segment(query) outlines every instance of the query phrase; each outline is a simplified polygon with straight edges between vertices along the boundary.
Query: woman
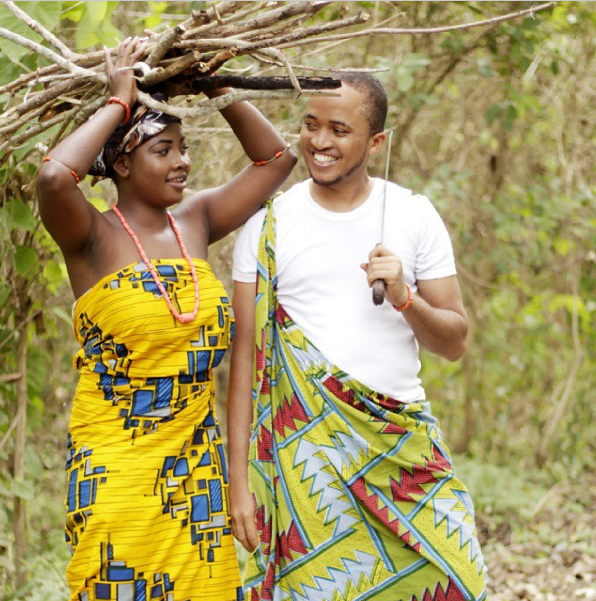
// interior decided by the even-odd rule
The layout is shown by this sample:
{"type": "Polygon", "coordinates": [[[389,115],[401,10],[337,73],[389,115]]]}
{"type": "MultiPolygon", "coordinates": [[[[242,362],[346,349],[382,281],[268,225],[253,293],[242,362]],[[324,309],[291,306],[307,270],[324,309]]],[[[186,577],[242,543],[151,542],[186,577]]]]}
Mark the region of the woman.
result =
{"type": "Polygon", "coordinates": [[[191,600],[236,601],[242,594],[227,505],[227,477],[223,449],[215,415],[212,369],[220,362],[233,334],[233,318],[225,291],[206,261],[208,245],[242,225],[286,179],[297,159],[268,122],[249,103],[237,103],[221,111],[255,165],[247,168],[222,187],[199,192],[181,201],[190,165],[180,121],[138,105],[130,114],[136,99],[136,86],[130,67],[143,55],[144,45],[137,39],[128,39],[119,46],[115,64],[106,50],[106,69],[112,98],[95,116],[65,139],[44,160],[38,176],[38,200],[43,223],[62,250],[76,300],[73,312],[75,334],[82,347],[74,359],[80,378],[73,405],[69,435],[67,511],[67,539],[74,552],[67,570],[72,600],[191,600]],[[118,205],[102,214],[86,201],[76,183],[89,172],[114,178],[118,193],[118,205]]]}

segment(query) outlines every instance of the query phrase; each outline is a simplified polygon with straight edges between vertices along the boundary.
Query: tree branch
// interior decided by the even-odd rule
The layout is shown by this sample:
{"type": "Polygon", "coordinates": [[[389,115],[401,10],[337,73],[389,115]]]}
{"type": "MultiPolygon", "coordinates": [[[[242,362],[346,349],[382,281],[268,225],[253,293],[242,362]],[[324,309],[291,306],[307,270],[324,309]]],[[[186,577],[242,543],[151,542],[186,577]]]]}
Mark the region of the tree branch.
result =
{"type": "Polygon", "coordinates": [[[62,56],[68,59],[74,56],[74,53],[62,42],[49,31],[39,23],[33,19],[26,13],[16,6],[14,2],[10,0],[5,0],[3,3],[9,11],[13,13],[16,17],[41,36],[59,51],[62,56]]]}
{"type": "MultiPolygon", "coordinates": [[[[510,20],[554,7],[557,2],[549,2],[539,6],[489,19],[464,24],[429,28],[372,28],[353,33],[332,35],[317,39],[316,42],[326,42],[338,40],[343,40],[372,35],[402,35],[406,34],[415,35],[424,35],[444,33],[454,31],[463,30],[510,20]]],[[[302,45],[311,41],[299,40],[295,42],[290,42],[280,43],[277,47],[281,49],[302,45]]]]}
{"type": "Polygon", "coordinates": [[[6,383],[10,383],[18,380],[22,377],[22,373],[15,373],[11,374],[0,374],[0,384],[6,383]]]}

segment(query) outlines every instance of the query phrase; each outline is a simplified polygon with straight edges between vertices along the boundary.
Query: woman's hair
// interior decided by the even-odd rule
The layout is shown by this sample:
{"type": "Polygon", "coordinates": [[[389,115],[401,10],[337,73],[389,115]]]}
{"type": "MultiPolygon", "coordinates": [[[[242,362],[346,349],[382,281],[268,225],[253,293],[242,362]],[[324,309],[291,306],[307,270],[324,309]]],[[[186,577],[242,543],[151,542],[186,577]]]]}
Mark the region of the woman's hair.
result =
{"type": "MultiPolygon", "coordinates": [[[[181,123],[180,119],[163,112],[145,106],[138,103],[131,110],[131,116],[127,122],[119,125],[112,134],[89,170],[90,175],[95,176],[95,180],[106,178],[115,179],[115,172],[113,166],[118,156],[124,153],[129,153],[152,137],[160,133],[169,123],[181,123]]],[[[168,98],[160,93],[156,93],[151,96],[157,101],[165,102],[168,98]]]]}

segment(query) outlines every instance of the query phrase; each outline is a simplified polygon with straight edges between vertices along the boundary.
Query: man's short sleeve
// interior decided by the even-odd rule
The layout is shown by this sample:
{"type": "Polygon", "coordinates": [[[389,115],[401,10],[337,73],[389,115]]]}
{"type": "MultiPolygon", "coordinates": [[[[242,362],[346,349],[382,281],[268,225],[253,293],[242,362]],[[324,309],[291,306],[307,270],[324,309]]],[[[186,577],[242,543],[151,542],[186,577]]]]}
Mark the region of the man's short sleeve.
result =
{"type": "Polygon", "coordinates": [[[265,209],[261,209],[252,217],[247,222],[239,232],[234,249],[233,256],[233,265],[232,272],[233,280],[245,283],[252,283],[256,282],[257,263],[258,247],[260,235],[265,214],[265,209]]]}
{"type": "Polygon", "coordinates": [[[424,203],[423,216],[417,250],[415,274],[416,280],[427,280],[448,277],[456,274],[456,269],[452,246],[448,231],[438,212],[428,199],[424,197],[419,197],[424,203]]]}

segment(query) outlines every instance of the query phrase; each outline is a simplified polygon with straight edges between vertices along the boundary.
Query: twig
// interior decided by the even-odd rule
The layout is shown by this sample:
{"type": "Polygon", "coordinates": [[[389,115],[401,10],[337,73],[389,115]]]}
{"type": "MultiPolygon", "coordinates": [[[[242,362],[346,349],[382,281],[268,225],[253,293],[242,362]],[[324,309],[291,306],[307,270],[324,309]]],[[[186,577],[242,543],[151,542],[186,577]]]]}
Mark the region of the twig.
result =
{"type": "MultiPolygon", "coordinates": [[[[322,71],[332,73],[367,72],[371,73],[380,72],[386,72],[390,69],[384,67],[374,68],[363,68],[358,67],[348,68],[342,68],[326,67],[314,65],[294,64],[291,66],[295,69],[310,71],[322,71]]],[[[262,56],[258,53],[254,53],[253,57],[264,64],[265,64],[277,67],[283,67],[283,64],[269,59],[262,56]]]]}
{"type": "MultiPolygon", "coordinates": [[[[550,8],[557,3],[550,2],[528,9],[472,23],[440,27],[403,29],[391,28],[394,16],[371,28],[338,35],[326,35],[339,29],[365,23],[370,16],[361,12],[343,19],[343,10],[350,4],[342,3],[340,16],[329,22],[302,26],[303,22],[329,4],[327,0],[320,2],[297,1],[282,3],[227,1],[209,4],[206,10],[196,11],[177,26],[151,37],[142,64],[147,66],[139,80],[139,102],[179,117],[202,117],[238,100],[288,98],[298,96],[305,89],[304,78],[296,78],[295,69],[306,69],[345,72],[351,70],[293,64],[281,49],[308,44],[318,47],[318,51],[363,36],[408,34],[431,34],[487,26],[550,8]],[[194,106],[172,106],[156,102],[150,95],[151,90],[161,90],[171,95],[192,94],[198,88],[200,75],[217,70],[234,56],[251,55],[254,60],[283,67],[288,74],[293,90],[263,91],[246,90],[204,101],[194,106]]],[[[0,29],[0,37],[7,39],[51,61],[53,64],[18,78],[13,82],[0,87],[0,96],[7,95],[8,99],[0,118],[1,152],[14,149],[37,134],[54,125],[61,125],[58,139],[73,121],[77,124],[88,117],[102,102],[106,80],[103,50],[83,55],[75,54],[10,0],[4,4],[59,52],[5,29],[0,29]]],[[[306,96],[317,95],[311,91],[306,96]]]]}
{"type": "Polygon", "coordinates": [[[540,512],[547,502],[554,494],[556,492],[562,487],[563,481],[560,481],[555,483],[539,501],[532,512],[532,517],[534,517],[540,512]]]}
{"type": "Polygon", "coordinates": [[[18,425],[20,421],[23,417],[24,413],[23,411],[18,411],[9,428],[0,442],[0,450],[2,449],[10,437],[13,431],[18,425]]]}
{"type": "Polygon", "coordinates": [[[274,48],[270,48],[259,51],[265,55],[274,58],[280,61],[284,66],[288,73],[288,75],[296,92],[296,97],[300,96],[302,92],[300,84],[295,74],[289,61],[282,52],[274,48]]]}
{"type": "Polygon", "coordinates": [[[13,13],[16,17],[41,36],[59,51],[63,57],[69,59],[74,56],[74,53],[62,42],[49,31],[39,23],[31,18],[29,15],[16,6],[14,2],[10,0],[4,0],[4,4],[9,11],[13,13]]]}
{"type": "MultiPolygon", "coordinates": [[[[201,102],[198,106],[190,108],[175,106],[156,101],[149,94],[139,91],[138,96],[139,101],[144,105],[182,119],[202,117],[206,116],[214,112],[219,111],[236,102],[264,99],[280,99],[295,98],[296,94],[295,90],[247,90],[245,91],[235,91],[201,102]]],[[[301,93],[304,97],[322,96],[339,96],[337,92],[325,90],[306,90],[301,93]]]]}
{"type": "MultiPolygon", "coordinates": [[[[238,21],[263,9],[263,5],[267,3],[260,3],[254,2],[246,3],[246,2],[242,4],[248,4],[249,8],[235,12],[228,18],[224,19],[224,23],[231,23],[235,21],[238,21]]],[[[183,37],[187,39],[215,31],[220,25],[215,21],[211,21],[187,31],[183,37]]]]}
{"type": "Polygon", "coordinates": [[[56,63],[66,70],[76,75],[96,79],[105,83],[107,80],[105,74],[100,74],[90,70],[79,67],[72,62],[59,55],[47,48],[22,36],[13,33],[3,28],[0,28],[0,36],[6,39],[22,46],[56,63]]]}
{"type": "Polygon", "coordinates": [[[12,374],[1,374],[0,377],[0,384],[6,383],[10,383],[18,380],[22,377],[22,373],[14,373],[12,374]]]}
{"type": "MultiPolygon", "coordinates": [[[[489,19],[464,24],[429,28],[371,28],[360,31],[347,34],[338,34],[316,39],[315,42],[327,42],[337,40],[344,40],[371,35],[400,35],[409,34],[414,35],[435,34],[467,29],[487,25],[517,18],[528,14],[532,14],[555,6],[557,2],[550,2],[539,6],[513,13],[510,13],[489,19]]],[[[280,49],[302,45],[306,43],[312,43],[312,40],[307,41],[303,40],[297,40],[296,42],[292,41],[276,45],[280,49]]]]}
{"type": "Polygon", "coordinates": [[[542,461],[546,456],[547,449],[561,419],[571,397],[571,393],[584,357],[584,352],[581,345],[579,330],[579,324],[578,305],[580,300],[579,293],[579,283],[581,275],[581,269],[578,261],[572,268],[573,273],[572,290],[573,299],[572,310],[572,336],[574,348],[574,358],[571,367],[568,371],[563,392],[557,403],[554,414],[549,420],[542,438],[540,446],[537,451],[537,457],[538,461],[542,461]]]}
{"type": "MultiPolygon", "coordinates": [[[[270,90],[288,90],[292,88],[293,84],[289,77],[278,76],[268,77],[249,77],[234,75],[216,75],[209,77],[197,77],[192,80],[192,93],[198,93],[224,87],[231,87],[235,89],[270,90]]],[[[341,85],[339,80],[328,77],[299,77],[298,81],[301,88],[322,90],[327,89],[338,89],[341,85]]]]}
{"type": "Polygon", "coordinates": [[[185,70],[189,68],[199,60],[199,52],[193,51],[183,56],[166,67],[155,69],[139,80],[139,85],[142,86],[150,87],[177,75],[185,70]]]}
{"type": "Polygon", "coordinates": [[[185,32],[185,27],[182,25],[177,25],[167,30],[164,34],[162,34],[157,42],[152,48],[145,62],[151,67],[157,65],[166,54],[185,32]]]}
{"type": "Polygon", "coordinates": [[[369,19],[368,13],[360,12],[355,16],[321,25],[314,25],[292,33],[291,34],[254,42],[248,42],[239,38],[231,37],[220,39],[202,38],[204,39],[183,40],[174,45],[175,47],[183,49],[197,46],[204,50],[211,50],[219,48],[223,46],[227,47],[236,46],[243,49],[243,54],[253,52],[265,48],[274,47],[281,48],[298,44],[293,43],[301,40],[306,43],[313,43],[310,38],[321,34],[341,28],[364,23],[369,19]]]}

